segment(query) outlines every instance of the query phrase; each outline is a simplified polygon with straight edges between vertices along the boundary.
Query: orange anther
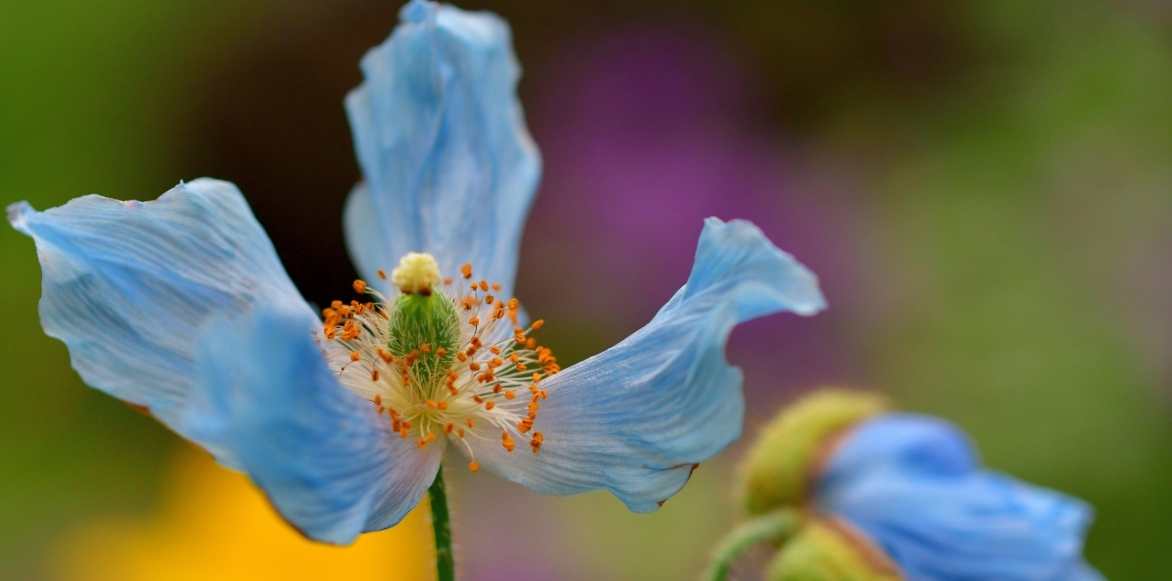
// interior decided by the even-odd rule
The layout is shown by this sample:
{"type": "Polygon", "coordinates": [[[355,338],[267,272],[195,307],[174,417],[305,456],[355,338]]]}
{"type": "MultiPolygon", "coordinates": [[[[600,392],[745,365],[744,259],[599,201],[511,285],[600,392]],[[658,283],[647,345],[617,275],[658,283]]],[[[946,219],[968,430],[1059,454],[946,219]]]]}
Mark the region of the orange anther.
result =
{"type": "Polygon", "coordinates": [[[473,473],[478,472],[480,468],[480,464],[478,462],[474,461],[470,461],[468,465],[468,469],[473,473]]]}
{"type": "Polygon", "coordinates": [[[444,277],[443,279],[443,283],[446,287],[447,286],[451,285],[453,281],[452,277],[448,276],[450,277],[444,277]]]}
{"type": "Polygon", "coordinates": [[[499,292],[502,290],[502,286],[500,282],[496,282],[492,283],[492,289],[497,292],[499,292]]]}
{"type": "Polygon", "coordinates": [[[495,402],[490,400],[490,401],[485,402],[485,408],[486,410],[490,410],[494,409],[495,405],[495,402]]]}
{"type": "Polygon", "coordinates": [[[353,288],[356,293],[360,294],[364,294],[367,289],[367,283],[360,279],[358,279],[353,282],[353,288]]]}
{"type": "Polygon", "coordinates": [[[479,317],[478,316],[474,316],[469,318],[468,323],[471,326],[475,327],[479,325],[480,321],[479,317]]]}
{"type": "Polygon", "coordinates": [[[509,390],[504,392],[505,397],[509,400],[513,400],[516,396],[515,391],[511,390],[509,390]]]}
{"type": "Polygon", "coordinates": [[[471,263],[464,263],[460,268],[461,275],[466,279],[470,279],[472,275],[472,267],[471,263]]]}
{"type": "Polygon", "coordinates": [[[381,408],[382,403],[382,399],[380,394],[375,394],[372,401],[376,406],[380,406],[381,408]]]}
{"type": "Polygon", "coordinates": [[[356,362],[360,360],[360,353],[357,351],[351,351],[349,357],[352,362],[356,362]]]}
{"type": "Polygon", "coordinates": [[[480,280],[478,285],[480,290],[482,291],[486,291],[489,289],[489,285],[487,281],[482,279],[483,280],[480,280]]]}
{"type": "Polygon", "coordinates": [[[435,352],[436,356],[441,358],[445,356],[447,353],[447,349],[443,347],[438,347],[435,352]]]}
{"type": "Polygon", "coordinates": [[[445,401],[441,401],[437,403],[439,411],[440,410],[447,410],[448,408],[448,403],[445,401]]]}
{"type": "Polygon", "coordinates": [[[387,280],[387,275],[383,269],[379,269],[377,272],[378,277],[383,280],[387,280]]]}
{"type": "Polygon", "coordinates": [[[446,434],[451,434],[454,430],[455,427],[454,424],[450,422],[446,424],[444,429],[446,434]]]}
{"type": "Polygon", "coordinates": [[[431,351],[431,347],[429,343],[422,343],[419,347],[419,351],[422,353],[428,353],[431,351]]]}
{"type": "Polygon", "coordinates": [[[538,319],[531,324],[531,329],[535,331],[541,329],[544,325],[544,320],[542,319],[538,319]]]}
{"type": "Polygon", "coordinates": [[[494,295],[489,294],[491,295],[486,295],[485,300],[486,303],[490,305],[494,303],[495,299],[494,295]]]}
{"type": "Polygon", "coordinates": [[[515,447],[515,443],[511,436],[506,432],[502,432],[502,444],[506,451],[510,453],[514,451],[515,447]]]}
{"type": "Polygon", "coordinates": [[[371,379],[376,382],[380,380],[380,375],[379,371],[376,369],[371,371],[371,379]]]}

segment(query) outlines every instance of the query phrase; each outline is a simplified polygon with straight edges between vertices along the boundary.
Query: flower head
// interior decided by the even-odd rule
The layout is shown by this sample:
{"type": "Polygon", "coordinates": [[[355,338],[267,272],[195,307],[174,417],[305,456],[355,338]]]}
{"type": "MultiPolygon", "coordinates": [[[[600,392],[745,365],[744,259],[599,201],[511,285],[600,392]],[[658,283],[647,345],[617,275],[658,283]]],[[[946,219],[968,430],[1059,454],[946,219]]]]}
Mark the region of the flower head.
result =
{"type": "Polygon", "coordinates": [[[169,427],[211,451],[220,462],[248,473],[287,520],[312,539],[348,544],[360,533],[393,526],[416,504],[435,476],[448,443],[465,453],[472,471],[484,468],[546,495],[608,489],[634,511],[652,511],[684,485],[693,468],[739,436],[743,409],[740,371],[726,363],[722,351],[733,325],[782,310],[810,316],[824,307],[815,276],[745,221],[705,221],[689,279],[649,323],[614,347],[566,369],[536,335],[545,322],[529,320],[513,290],[521,228],[535,191],[540,164],[514,92],[519,73],[506,25],[495,16],[414,0],[401,13],[402,25],[361,61],[366,80],[345,100],[365,180],[352,191],[344,216],[348,246],[364,278],[353,282],[355,296],[316,311],[301,298],[239,191],[229,183],[204,178],[181,184],[152,202],[123,202],[91,195],[39,213],[24,203],[9,208],[11,225],[35,240],[43,271],[42,322],[47,333],[66,342],[75,368],[88,384],[148,410],[169,427]]]}
{"type": "Polygon", "coordinates": [[[880,399],[864,393],[818,392],[780,415],[757,442],[747,465],[746,500],[751,513],[760,514],[786,506],[802,507],[810,515],[804,528],[783,547],[771,570],[771,579],[805,579],[817,571],[828,579],[983,579],[1068,581],[1102,579],[1081,557],[1082,539],[1090,520],[1090,510],[1083,502],[982,468],[968,440],[953,425],[931,417],[885,411],[880,399]]]}

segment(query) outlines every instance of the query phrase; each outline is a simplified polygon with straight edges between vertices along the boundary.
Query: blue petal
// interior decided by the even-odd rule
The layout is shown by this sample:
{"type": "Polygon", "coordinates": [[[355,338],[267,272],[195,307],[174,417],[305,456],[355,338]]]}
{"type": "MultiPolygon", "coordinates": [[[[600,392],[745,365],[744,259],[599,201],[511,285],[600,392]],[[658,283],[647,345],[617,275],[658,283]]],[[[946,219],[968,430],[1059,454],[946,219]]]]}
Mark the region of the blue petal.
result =
{"type": "Polygon", "coordinates": [[[153,202],[124,202],[93,195],[73,200],[63,206],[39,212],[22,202],[7,209],[11,225],[34,239],[43,273],[40,313],[45,332],[67,344],[74,367],[88,384],[129,402],[146,407],[165,424],[183,433],[177,422],[193,382],[195,344],[204,324],[214,316],[244,313],[257,299],[309,309],[287,276],[271,244],[236,187],[223,181],[200,179],[174,188],[153,202]]]}
{"type": "Polygon", "coordinates": [[[848,434],[836,449],[818,483],[816,496],[819,509],[843,517],[864,532],[900,565],[909,581],[930,579],[1032,581],[1065,581],[1069,579],[1094,579],[1097,574],[1083,563],[1081,555],[1083,536],[1091,518],[1090,509],[1081,501],[979,468],[967,441],[955,428],[939,420],[911,415],[888,415],[869,420],[848,434]]]}
{"type": "Polygon", "coordinates": [[[417,503],[435,477],[444,446],[434,444],[421,449],[391,431],[390,421],[376,413],[371,403],[343,388],[329,368],[314,335],[320,333],[316,319],[301,312],[261,306],[245,317],[216,321],[200,343],[198,355],[198,382],[185,418],[185,427],[198,438],[228,452],[266,493],[283,517],[310,538],[337,544],[351,543],[360,532],[385,529],[399,522],[417,503]]]}
{"type": "Polygon", "coordinates": [[[539,154],[527,131],[515,89],[520,71],[511,47],[511,34],[505,22],[490,13],[473,13],[418,0],[403,8],[402,22],[387,42],[371,50],[361,62],[366,80],[347,97],[346,105],[365,182],[352,193],[345,216],[348,245],[361,273],[373,282],[378,268],[390,269],[409,250],[435,254],[444,274],[454,274],[463,262],[472,262],[478,276],[512,288],[522,228],[540,176],[539,154]]]}
{"type": "Polygon", "coordinates": [[[714,455],[740,435],[744,405],[740,370],[729,365],[723,356],[727,337],[736,323],[785,310],[809,316],[825,306],[814,274],[771,244],[757,227],[743,220],[725,223],[712,217],[706,221],[690,279],[649,323],[614,347],[544,381],[549,396],[542,406],[535,429],[543,431],[546,441],[539,455],[524,453],[508,454],[496,447],[478,453],[487,468],[544,494],[570,494],[598,488],[609,489],[633,511],[651,511],[683,487],[695,465],[714,455]]]}

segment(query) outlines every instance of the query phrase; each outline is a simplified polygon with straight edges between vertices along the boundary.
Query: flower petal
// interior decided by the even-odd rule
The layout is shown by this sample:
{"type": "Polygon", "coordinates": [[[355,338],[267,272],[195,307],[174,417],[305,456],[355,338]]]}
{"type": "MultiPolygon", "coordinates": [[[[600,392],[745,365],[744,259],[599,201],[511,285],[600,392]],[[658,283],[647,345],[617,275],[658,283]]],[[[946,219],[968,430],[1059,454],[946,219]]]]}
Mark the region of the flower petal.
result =
{"type": "Polygon", "coordinates": [[[8,208],[10,224],[35,240],[43,274],[40,313],[45,332],[67,344],[74,367],[86,383],[123,400],[146,407],[166,425],[183,433],[176,423],[192,384],[195,345],[203,324],[214,316],[244,313],[257,299],[308,308],[287,276],[268,238],[234,184],[201,178],[174,188],[152,202],[120,201],[94,195],[74,199],[63,206],[39,212],[22,202],[8,208]]]}
{"type": "Polygon", "coordinates": [[[1097,574],[1081,560],[1082,540],[1092,515],[1090,509],[1079,500],[979,468],[964,436],[943,421],[918,416],[894,414],[871,419],[851,431],[835,450],[817,486],[817,502],[821,510],[843,517],[870,537],[899,564],[908,579],[985,579],[1063,581],[1070,579],[1094,579],[1097,574]]]}
{"type": "Polygon", "coordinates": [[[348,544],[361,532],[385,529],[399,522],[418,502],[435,477],[444,446],[432,444],[423,449],[391,432],[390,420],[377,414],[372,404],[342,387],[329,367],[313,335],[319,332],[316,319],[301,312],[260,306],[246,317],[216,321],[201,342],[198,355],[198,382],[185,418],[185,427],[198,438],[228,452],[268,496],[281,514],[307,537],[331,543],[348,544]]]}
{"type": "Polygon", "coordinates": [[[511,47],[511,34],[505,22],[490,13],[473,13],[418,0],[406,5],[401,14],[402,22],[387,42],[371,50],[362,61],[365,80],[346,100],[358,158],[366,181],[353,192],[344,218],[350,250],[363,275],[373,282],[378,268],[390,269],[409,251],[429,252],[436,257],[444,274],[453,276],[463,262],[472,262],[479,276],[512,288],[522,228],[539,179],[540,163],[537,149],[527,131],[515,89],[520,71],[511,47]]]}
{"type": "Polygon", "coordinates": [[[743,412],[740,370],[729,365],[723,356],[727,338],[735,324],[783,310],[810,316],[825,306],[815,276],[791,257],[773,246],[756,226],[742,220],[725,223],[712,217],[705,222],[690,279],[647,325],[614,347],[543,381],[549,399],[542,404],[535,429],[542,430],[546,440],[538,456],[527,452],[508,454],[497,447],[476,451],[486,466],[507,478],[545,494],[570,494],[598,488],[609,489],[633,511],[651,511],[681,488],[696,465],[720,451],[740,435],[743,412]]]}

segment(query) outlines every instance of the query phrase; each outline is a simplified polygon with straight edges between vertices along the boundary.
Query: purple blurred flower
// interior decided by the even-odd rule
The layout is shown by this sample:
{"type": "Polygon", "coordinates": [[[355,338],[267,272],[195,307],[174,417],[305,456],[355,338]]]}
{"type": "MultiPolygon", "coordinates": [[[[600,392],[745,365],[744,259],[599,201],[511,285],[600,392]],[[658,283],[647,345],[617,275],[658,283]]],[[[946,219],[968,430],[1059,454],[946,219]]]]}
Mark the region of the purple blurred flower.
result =
{"type": "Polygon", "coordinates": [[[780,244],[803,257],[820,276],[833,308],[817,321],[766,321],[745,325],[731,343],[748,376],[747,389],[766,397],[756,403],[776,403],[787,389],[821,382],[849,380],[850,345],[834,331],[852,308],[851,299],[835,291],[857,287],[849,249],[850,217],[841,205],[847,185],[842,168],[828,167],[795,147],[779,145],[775,131],[757,129],[752,78],[707,30],[689,27],[628,30],[567,49],[553,69],[534,76],[547,81],[539,87],[533,126],[545,152],[546,184],[534,210],[529,233],[544,244],[524,246],[524,258],[531,264],[555,264],[569,256],[590,268],[566,268],[558,278],[521,276],[528,295],[566,297],[542,310],[562,321],[575,318],[610,334],[632,329],[649,318],[687,272],[692,260],[695,224],[707,216],[750,218],[780,244]],[[785,386],[775,380],[777,368],[785,368],[785,386]],[[574,305],[574,311],[554,313],[559,305],[574,305]],[[599,280],[615,281],[599,293],[599,280]],[[616,301],[615,293],[640,289],[616,301]]]}

